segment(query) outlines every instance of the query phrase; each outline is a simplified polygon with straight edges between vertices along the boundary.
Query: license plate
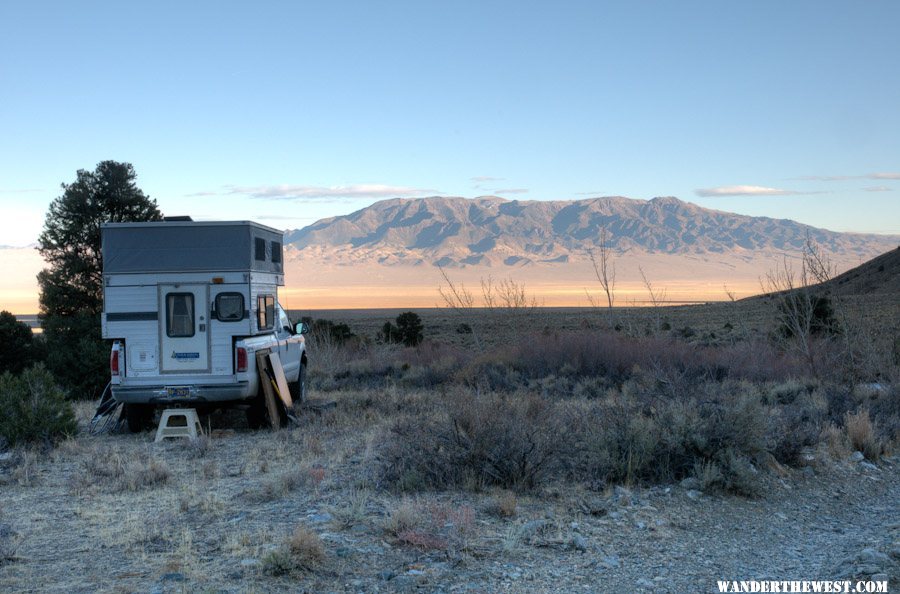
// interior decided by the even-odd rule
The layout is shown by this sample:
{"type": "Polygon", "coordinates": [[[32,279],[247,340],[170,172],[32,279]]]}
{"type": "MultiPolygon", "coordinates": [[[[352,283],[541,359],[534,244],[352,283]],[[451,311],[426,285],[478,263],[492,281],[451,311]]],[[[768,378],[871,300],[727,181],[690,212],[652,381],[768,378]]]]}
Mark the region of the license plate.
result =
{"type": "Polygon", "coordinates": [[[180,387],[166,387],[166,393],[168,398],[186,398],[190,396],[190,388],[185,386],[180,387]]]}

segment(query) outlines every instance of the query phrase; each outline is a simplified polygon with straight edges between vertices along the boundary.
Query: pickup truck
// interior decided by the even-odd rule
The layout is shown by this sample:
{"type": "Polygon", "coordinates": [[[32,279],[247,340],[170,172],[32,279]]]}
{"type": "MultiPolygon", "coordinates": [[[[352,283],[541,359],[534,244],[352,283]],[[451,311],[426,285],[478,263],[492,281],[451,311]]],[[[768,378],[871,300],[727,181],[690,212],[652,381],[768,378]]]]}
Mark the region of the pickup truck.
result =
{"type": "Polygon", "coordinates": [[[185,405],[205,410],[238,404],[246,409],[251,426],[260,426],[266,417],[255,353],[265,350],[278,354],[294,402],[304,400],[307,357],[304,324],[293,325],[278,301],[278,288],[284,285],[282,244],[283,232],[248,221],[224,222],[165,221],[148,223],[105,223],[101,228],[104,263],[104,306],[102,318],[103,337],[112,341],[110,356],[111,398],[124,405],[128,428],[138,432],[150,426],[157,408],[185,405]]]}
{"type": "Polygon", "coordinates": [[[233,354],[234,372],[225,376],[186,376],[130,377],[127,371],[127,354],[129,350],[125,340],[113,341],[110,357],[111,388],[113,399],[123,403],[128,427],[131,432],[143,431],[151,426],[157,408],[180,406],[191,406],[205,411],[224,406],[240,405],[245,408],[249,425],[253,428],[266,426],[266,411],[256,357],[258,350],[279,353],[293,402],[297,405],[306,399],[307,352],[304,334],[306,329],[302,322],[292,326],[281,306],[277,304],[276,311],[281,324],[271,333],[247,337],[234,341],[233,354]]]}

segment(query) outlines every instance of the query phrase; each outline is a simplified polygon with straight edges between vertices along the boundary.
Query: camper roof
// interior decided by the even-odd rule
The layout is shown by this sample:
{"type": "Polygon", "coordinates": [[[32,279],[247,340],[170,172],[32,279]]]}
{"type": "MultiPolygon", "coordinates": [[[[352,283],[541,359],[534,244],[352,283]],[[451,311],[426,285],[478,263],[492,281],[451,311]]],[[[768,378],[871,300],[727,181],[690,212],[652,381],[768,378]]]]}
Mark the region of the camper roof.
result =
{"type": "Polygon", "coordinates": [[[202,221],[180,220],[165,220],[163,221],[133,222],[107,222],[101,224],[101,228],[130,228],[153,227],[190,227],[213,226],[248,226],[257,228],[281,235],[283,232],[277,229],[252,221],[202,221]]]}
{"type": "Polygon", "coordinates": [[[101,225],[103,263],[104,273],[153,273],[157,272],[238,271],[283,272],[283,232],[251,221],[163,221],[132,223],[106,223],[101,225]]]}

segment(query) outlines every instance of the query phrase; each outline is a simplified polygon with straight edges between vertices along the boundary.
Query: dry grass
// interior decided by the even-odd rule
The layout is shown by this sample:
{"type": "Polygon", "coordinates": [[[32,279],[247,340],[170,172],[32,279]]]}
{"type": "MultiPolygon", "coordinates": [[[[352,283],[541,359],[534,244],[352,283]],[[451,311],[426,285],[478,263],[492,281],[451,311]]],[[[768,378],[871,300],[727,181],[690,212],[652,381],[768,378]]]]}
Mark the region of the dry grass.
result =
{"type": "Polygon", "coordinates": [[[852,453],[850,441],[844,429],[830,422],[822,431],[821,437],[821,441],[831,457],[836,460],[844,460],[852,453]]]}
{"type": "Polygon", "coordinates": [[[392,512],[385,526],[385,531],[403,545],[426,551],[462,551],[467,549],[470,537],[474,527],[475,512],[471,506],[458,506],[427,499],[410,500],[405,498],[392,512]]]}
{"type": "Polygon", "coordinates": [[[348,491],[345,502],[342,505],[332,508],[332,514],[335,519],[335,524],[340,528],[348,528],[365,523],[369,516],[369,504],[371,500],[371,495],[368,490],[352,488],[348,491]]]}
{"type": "Polygon", "coordinates": [[[847,435],[851,445],[855,450],[863,453],[867,459],[877,461],[880,457],[884,449],[883,443],[878,436],[873,422],[870,417],[868,410],[861,410],[855,413],[847,413],[845,420],[845,424],[847,435]]]}
{"type": "Polygon", "coordinates": [[[307,570],[312,570],[321,566],[325,559],[325,548],[319,536],[314,532],[303,526],[299,526],[294,529],[288,543],[288,547],[293,558],[297,566],[307,570]]]}
{"type": "Polygon", "coordinates": [[[82,471],[72,478],[72,488],[79,491],[86,490],[101,490],[114,493],[133,492],[165,485],[173,475],[165,462],[149,455],[128,456],[118,452],[107,452],[95,451],[88,459],[82,462],[82,471]]]}
{"type": "Polygon", "coordinates": [[[290,575],[303,572],[312,572],[321,568],[326,558],[325,547],[320,537],[314,532],[303,526],[297,526],[287,540],[279,547],[265,556],[262,563],[265,572],[275,576],[290,575]]]}
{"type": "Polygon", "coordinates": [[[516,516],[518,507],[518,499],[515,493],[508,491],[503,491],[495,500],[493,508],[498,516],[502,518],[513,518],[516,516]]]}
{"type": "Polygon", "coordinates": [[[290,470],[283,473],[278,476],[264,482],[255,489],[245,491],[244,495],[247,500],[255,503],[272,502],[283,498],[296,489],[309,483],[309,474],[299,470],[290,470]]]}
{"type": "Polygon", "coordinates": [[[414,529],[422,522],[422,516],[420,508],[410,499],[404,498],[391,512],[384,526],[385,531],[390,535],[396,538],[401,534],[414,529]]]}
{"type": "Polygon", "coordinates": [[[18,451],[15,457],[15,462],[11,476],[12,480],[19,485],[26,487],[33,487],[40,484],[40,474],[38,468],[38,463],[43,456],[39,449],[25,448],[18,451]]]}

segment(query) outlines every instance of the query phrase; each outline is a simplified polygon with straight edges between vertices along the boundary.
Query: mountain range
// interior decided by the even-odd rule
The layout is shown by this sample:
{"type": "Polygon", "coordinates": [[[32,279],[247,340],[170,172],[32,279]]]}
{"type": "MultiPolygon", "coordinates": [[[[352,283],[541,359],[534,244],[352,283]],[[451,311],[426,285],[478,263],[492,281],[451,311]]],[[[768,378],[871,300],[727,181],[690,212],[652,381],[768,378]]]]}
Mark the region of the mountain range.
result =
{"type": "Polygon", "coordinates": [[[476,289],[483,278],[510,278],[524,284],[548,305],[587,305],[586,293],[598,288],[589,256],[604,244],[609,247],[617,273],[619,301],[639,302],[645,295],[644,276],[665,287],[672,301],[692,301],[724,298],[723,285],[743,297],[760,291],[759,279],[776,266],[798,259],[808,239],[816,243],[840,272],[898,246],[900,236],[833,232],[788,220],[747,216],[704,208],[670,196],[641,200],[616,196],[564,201],[522,201],[486,196],[477,198],[441,197],[384,200],[350,214],[324,219],[306,227],[286,232],[288,293],[311,307],[433,306],[438,303],[437,287],[445,282],[442,274],[476,289]]]}
{"type": "Polygon", "coordinates": [[[302,229],[288,232],[285,241],[296,249],[330,261],[375,262],[382,265],[501,266],[525,266],[535,264],[561,264],[586,257],[589,251],[599,248],[604,230],[608,246],[617,254],[726,255],[752,256],[762,252],[795,253],[801,251],[808,237],[833,256],[871,257],[896,245],[897,237],[833,232],[786,220],[747,216],[708,209],[670,197],[643,200],[615,197],[562,201],[519,201],[490,196],[472,199],[449,197],[384,200],[348,215],[324,219],[302,229]]]}

